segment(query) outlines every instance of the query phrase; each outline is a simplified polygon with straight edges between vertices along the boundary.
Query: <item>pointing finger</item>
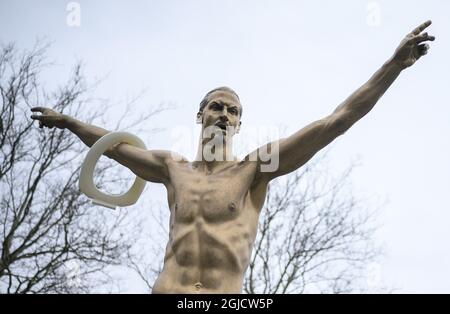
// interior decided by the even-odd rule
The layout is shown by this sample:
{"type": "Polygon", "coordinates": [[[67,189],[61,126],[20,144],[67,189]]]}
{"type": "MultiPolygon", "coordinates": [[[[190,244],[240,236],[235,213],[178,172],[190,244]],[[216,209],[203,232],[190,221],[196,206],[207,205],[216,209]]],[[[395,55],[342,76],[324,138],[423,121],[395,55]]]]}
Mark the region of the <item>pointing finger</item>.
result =
{"type": "Polygon", "coordinates": [[[433,23],[431,22],[433,21],[429,20],[425,22],[420,25],[413,30],[412,33],[413,35],[417,35],[419,34],[425,29],[433,23]]]}
{"type": "Polygon", "coordinates": [[[47,108],[43,107],[34,107],[30,109],[32,110],[30,111],[35,112],[42,112],[47,108]]]}

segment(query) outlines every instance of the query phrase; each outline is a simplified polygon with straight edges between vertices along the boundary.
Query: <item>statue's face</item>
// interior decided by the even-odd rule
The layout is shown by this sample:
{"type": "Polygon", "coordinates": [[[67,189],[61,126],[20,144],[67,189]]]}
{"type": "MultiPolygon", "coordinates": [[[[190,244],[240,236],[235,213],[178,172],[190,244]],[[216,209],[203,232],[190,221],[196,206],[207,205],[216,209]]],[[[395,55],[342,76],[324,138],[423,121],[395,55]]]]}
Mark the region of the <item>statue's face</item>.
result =
{"type": "Polygon", "coordinates": [[[234,94],[224,91],[219,90],[208,96],[208,103],[204,108],[202,114],[200,111],[197,117],[202,119],[202,128],[205,129],[212,126],[220,128],[229,136],[233,136],[237,131],[237,129],[240,125],[240,121],[241,105],[238,98],[234,94]]]}

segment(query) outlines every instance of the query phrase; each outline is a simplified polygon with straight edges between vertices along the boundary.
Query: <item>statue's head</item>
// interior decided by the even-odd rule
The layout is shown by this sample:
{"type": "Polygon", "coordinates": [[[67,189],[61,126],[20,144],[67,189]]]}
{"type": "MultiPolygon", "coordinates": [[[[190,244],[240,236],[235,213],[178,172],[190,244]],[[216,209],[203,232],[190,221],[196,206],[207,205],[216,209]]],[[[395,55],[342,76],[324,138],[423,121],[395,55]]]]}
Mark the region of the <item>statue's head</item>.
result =
{"type": "Polygon", "coordinates": [[[199,110],[197,114],[197,123],[202,124],[202,129],[213,126],[217,126],[225,131],[231,130],[232,134],[227,134],[232,136],[238,132],[241,124],[242,108],[239,97],[235,91],[228,87],[219,87],[208,92],[200,103],[199,110]]]}

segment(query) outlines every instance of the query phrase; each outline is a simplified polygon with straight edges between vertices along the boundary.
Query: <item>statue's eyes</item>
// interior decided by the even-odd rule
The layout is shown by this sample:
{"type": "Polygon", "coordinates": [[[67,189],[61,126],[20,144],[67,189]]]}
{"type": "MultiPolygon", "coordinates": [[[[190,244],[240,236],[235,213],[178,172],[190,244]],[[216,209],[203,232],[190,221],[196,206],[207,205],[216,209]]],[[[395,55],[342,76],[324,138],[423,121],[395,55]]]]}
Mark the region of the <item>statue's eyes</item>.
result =
{"type": "MultiPolygon", "coordinates": [[[[214,102],[210,104],[210,108],[215,111],[222,111],[224,106],[225,105],[223,105],[219,103],[214,102]]],[[[228,109],[228,110],[231,114],[236,115],[238,114],[238,112],[237,108],[233,107],[231,108],[228,109]]]]}
{"type": "Polygon", "coordinates": [[[233,115],[237,115],[238,112],[237,109],[233,108],[231,108],[230,111],[233,115]]]}
{"type": "Polygon", "coordinates": [[[222,105],[221,105],[217,103],[212,103],[210,107],[214,110],[222,110],[222,105]]]}

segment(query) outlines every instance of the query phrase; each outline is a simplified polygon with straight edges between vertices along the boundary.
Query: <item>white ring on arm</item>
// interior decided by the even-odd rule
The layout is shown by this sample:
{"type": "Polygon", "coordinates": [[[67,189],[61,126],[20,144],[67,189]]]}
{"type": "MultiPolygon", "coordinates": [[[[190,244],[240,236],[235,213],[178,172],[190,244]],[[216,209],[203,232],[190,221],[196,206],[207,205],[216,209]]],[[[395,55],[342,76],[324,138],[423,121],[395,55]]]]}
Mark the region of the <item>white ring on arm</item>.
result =
{"type": "Polygon", "coordinates": [[[126,132],[111,132],[98,139],[90,149],[82,165],[79,181],[79,187],[81,192],[82,192],[92,200],[92,203],[114,209],[118,206],[123,207],[135,204],[145,187],[146,181],[137,176],[131,188],[125,193],[117,195],[107,194],[98,190],[94,183],[93,174],[96,164],[101,155],[108,149],[115,144],[123,142],[145,149],[146,147],[143,141],[133,134],[126,132]]]}

